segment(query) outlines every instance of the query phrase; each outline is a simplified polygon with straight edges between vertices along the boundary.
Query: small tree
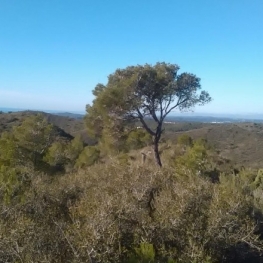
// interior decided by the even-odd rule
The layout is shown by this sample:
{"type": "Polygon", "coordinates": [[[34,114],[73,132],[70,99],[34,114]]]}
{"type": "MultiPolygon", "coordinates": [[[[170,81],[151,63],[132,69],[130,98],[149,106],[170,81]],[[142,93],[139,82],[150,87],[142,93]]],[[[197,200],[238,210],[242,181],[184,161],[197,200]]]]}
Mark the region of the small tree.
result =
{"type": "Polygon", "coordinates": [[[55,138],[55,129],[53,125],[49,124],[43,115],[38,114],[38,115],[28,117],[24,120],[20,126],[14,126],[11,132],[7,133],[3,133],[0,138],[0,163],[13,166],[18,165],[24,166],[26,162],[26,164],[30,164],[35,168],[39,168],[38,166],[42,161],[43,156],[45,155],[48,149],[53,142],[55,138]]]}
{"type": "Polygon", "coordinates": [[[211,101],[211,98],[207,92],[201,90],[200,79],[194,75],[189,73],[178,74],[179,66],[174,64],[162,63],[158,63],[152,66],[148,64],[135,66],[130,66],[124,69],[118,69],[108,77],[108,82],[106,86],[98,83],[93,92],[95,99],[92,106],[87,105],[87,110],[86,121],[89,132],[100,138],[103,134],[103,130],[110,126],[112,132],[117,140],[125,131],[125,127],[130,124],[132,120],[140,121],[144,129],[152,136],[154,153],[156,162],[159,166],[162,166],[158,147],[163,131],[163,124],[166,117],[170,113],[175,109],[183,110],[192,108],[196,105],[203,105],[211,101]],[[155,128],[149,126],[148,120],[152,120],[156,123],[155,128]]]}
{"type": "Polygon", "coordinates": [[[57,141],[55,141],[48,149],[46,154],[44,157],[44,161],[46,161],[49,165],[53,166],[57,166],[62,167],[66,165],[67,159],[65,155],[65,153],[67,145],[65,143],[57,141]]]}
{"type": "Polygon", "coordinates": [[[53,142],[55,134],[53,125],[48,123],[44,116],[40,114],[28,117],[23,122],[20,126],[14,128],[14,134],[17,139],[19,143],[19,146],[31,155],[32,162],[36,165],[37,160],[38,162],[38,157],[43,157],[45,152],[53,142]]]}

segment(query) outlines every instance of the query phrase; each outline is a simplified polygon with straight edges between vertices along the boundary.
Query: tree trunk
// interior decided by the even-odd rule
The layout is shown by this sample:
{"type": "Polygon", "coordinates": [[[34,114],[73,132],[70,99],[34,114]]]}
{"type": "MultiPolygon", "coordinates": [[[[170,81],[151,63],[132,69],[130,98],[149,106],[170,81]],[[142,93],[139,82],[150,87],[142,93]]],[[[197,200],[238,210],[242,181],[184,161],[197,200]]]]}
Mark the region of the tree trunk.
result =
{"type": "Polygon", "coordinates": [[[162,163],[160,158],[159,147],[158,149],[159,142],[156,140],[155,139],[153,147],[155,160],[157,165],[160,167],[162,167],[162,163]]]}

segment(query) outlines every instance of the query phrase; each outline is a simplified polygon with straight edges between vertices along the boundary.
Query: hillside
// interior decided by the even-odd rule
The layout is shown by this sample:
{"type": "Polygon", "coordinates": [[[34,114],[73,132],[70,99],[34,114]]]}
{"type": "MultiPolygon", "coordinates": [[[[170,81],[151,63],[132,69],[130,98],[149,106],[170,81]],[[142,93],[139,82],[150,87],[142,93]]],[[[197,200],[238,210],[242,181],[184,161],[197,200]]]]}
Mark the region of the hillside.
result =
{"type": "MultiPolygon", "coordinates": [[[[262,258],[263,244],[263,229],[261,224],[263,216],[263,170],[250,168],[262,168],[263,125],[251,123],[216,124],[200,123],[166,123],[164,137],[160,143],[161,157],[164,165],[161,169],[154,163],[151,145],[151,139],[140,147],[132,147],[118,152],[110,151],[102,144],[86,146],[77,138],[66,140],[52,136],[54,127],[48,123],[52,123],[60,132],[59,136],[72,136],[62,128],[72,133],[78,133],[83,122],[45,113],[46,119],[38,115],[23,120],[36,112],[17,113],[1,115],[1,128],[11,134],[3,134],[0,143],[0,247],[0,262],[56,262],[60,263],[81,262],[114,262],[118,263],[153,262],[171,263],[182,262],[231,263],[260,263],[262,258]],[[22,126],[10,129],[23,121],[22,126]],[[244,169],[238,169],[244,165],[244,169]]],[[[138,146],[136,139],[141,139],[144,133],[142,129],[135,129],[134,135],[132,146],[138,146]]]]}
{"type": "Polygon", "coordinates": [[[80,135],[85,143],[90,143],[91,141],[87,136],[84,125],[83,119],[79,119],[80,115],[76,115],[78,118],[73,118],[73,117],[57,115],[43,112],[33,111],[18,111],[20,112],[16,112],[4,113],[0,114],[0,134],[4,131],[10,131],[14,125],[16,126],[21,124],[27,117],[40,113],[44,115],[50,123],[54,125],[65,132],[66,133],[73,137],[80,135]]]}
{"type": "Polygon", "coordinates": [[[230,160],[233,165],[239,166],[244,166],[254,168],[259,168],[263,167],[263,124],[255,123],[228,123],[222,124],[200,123],[178,123],[174,124],[166,124],[166,137],[174,142],[178,136],[184,133],[186,133],[194,139],[199,138],[204,138],[220,155],[222,157],[230,160]]]}
{"type": "MultiPolygon", "coordinates": [[[[208,142],[219,154],[223,158],[231,161],[231,165],[241,167],[242,165],[254,168],[259,168],[263,167],[263,123],[246,123],[242,122],[238,123],[213,123],[191,122],[177,122],[175,123],[165,123],[165,132],[164,136],[165,140],[170,140],[174,143],[178,136],[184,133],[189,134],[194,139],[201,138],[205,138],[208,142]]],[[[88,138],[83,120],[84,119],[77,119],[66,116],[62,116],[41,112],[41,113],[45,115],[48,121],[63,131],[70,136],[74,137],[80,134],[86,144],[92,143],[92,141],[88,138]]],[[[13,125],[20,125],[25,118],[40,112],[31,111],[23,111],[21,112],[4,113],[0,114],[0,134],[4,131],[10,131],[13,125]]]]}

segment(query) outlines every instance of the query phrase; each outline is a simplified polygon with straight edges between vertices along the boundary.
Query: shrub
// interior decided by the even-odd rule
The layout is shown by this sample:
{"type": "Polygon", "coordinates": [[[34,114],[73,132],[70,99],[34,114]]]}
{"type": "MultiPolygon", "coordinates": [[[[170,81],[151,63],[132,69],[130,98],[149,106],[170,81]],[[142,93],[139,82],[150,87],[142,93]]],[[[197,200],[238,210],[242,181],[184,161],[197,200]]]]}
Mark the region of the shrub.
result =
{"type": "MultiPolygon", "coordinates": [[[[262,249],[263,243],[258,235],[262,234],[255,217],[254,210],[261,211],[259,206],[255,207],[255,200],[253,184],[254,178],[244,171],[237,175],[229,174],[221,175],[217,185],[187,169],[183,172],[178,173],[169,168],[157,169],[155,166],[122,165],[113,162],[108,164],[98,164],[72,174],[51,178],[43,174],[35,174],[31,179],[30,185],[23,192],[24,198],[23,202],[19,202],[15,195],[11,195],[9,204],[0,199],[0,262],[69,262],[159,262],[204,262],[208,263],[253,262],[262,249]]],[[[87,161],[98,152],[96,148],[90,148],[85,149],[89,154],[84,156],[87,161]]],[[[3,187],[1,183],[0,194],[3,195],[3,187]]]]}
{"type": "Polygon", "coordinates": [[[97,162],[98,161],[100,156],[100,152],[98,148],[95,146],[86,146],[82,152],[80,154],[77,160],[76,161],[75,167],[80,168],[90,166],[97,162]]]}

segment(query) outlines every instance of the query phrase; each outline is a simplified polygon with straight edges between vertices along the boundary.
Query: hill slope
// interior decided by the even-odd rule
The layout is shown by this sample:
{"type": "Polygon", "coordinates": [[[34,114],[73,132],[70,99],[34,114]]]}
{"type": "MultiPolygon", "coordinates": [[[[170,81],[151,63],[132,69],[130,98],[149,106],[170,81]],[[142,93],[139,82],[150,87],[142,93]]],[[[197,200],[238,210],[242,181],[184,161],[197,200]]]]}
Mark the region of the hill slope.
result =
{"type": "Polygon", "coordinates": [[[83,119],[77,119],[66,116],[61,116],[43,112],[33,111],[21,111],[17,112],[5,113],[0,114],[0,134],[5,131],[10,131],[14,125],[15,126],[19,125],[28,117],[39,113],[44,115],[50,123],[62,130],[67,134],[73,137],[78,136],[76,135],[81,135],[85,143],[90,143],[91,141],[87,136],[84,124],[83,119]]]}
{"type": "MultiPolygon", "coordinates": [[[[208,142],[220,155],[223,158],[229,159],[233,165],[242,166],[242,165],[254,168],[263,168],[263,124],[259,123],[227,123],[221,124],[194,122],[178,122],[176,123],[166,123],[164,138],[170,140],[175,141],[179,135],[186,133],[195,139],[200,138],[205,138],[208,142]]],[[[40,112],[30,111],[20,112],[4,113],[0,114],[0,134],[4,131],[10,131],[14,125],[20,125],[25,118],[34,114],[41,113],[45,115],[49,122],[58,127],[65,136],[70,136],[74,137],[80,134],[86,144],[90,144],[94,142],[88,138],[83,119],[76,119],[69,117],[40,112]]]]}
{"type": "Polygon", "coordinates": [[[234,165],[251,167],[254,168],[263,168],[263,124],[253,123],[206,124],[196,123],[191,125],[188,123],[178,123],[176,124],[170,124],[168,127],[167,138],[174,140],[180,135],[184,133],[188,134],[193,138],[205,138],[212,147],[219,153],[221,157],[231,160],[234,165]]]}

